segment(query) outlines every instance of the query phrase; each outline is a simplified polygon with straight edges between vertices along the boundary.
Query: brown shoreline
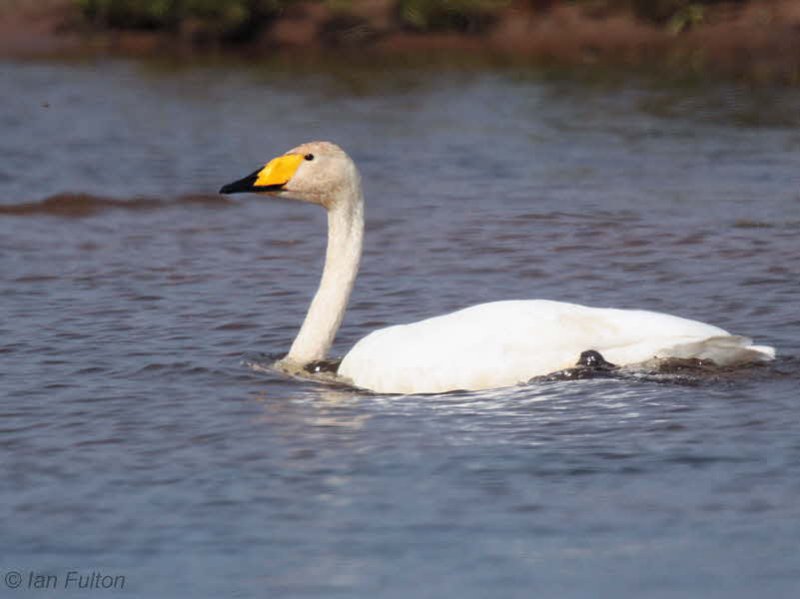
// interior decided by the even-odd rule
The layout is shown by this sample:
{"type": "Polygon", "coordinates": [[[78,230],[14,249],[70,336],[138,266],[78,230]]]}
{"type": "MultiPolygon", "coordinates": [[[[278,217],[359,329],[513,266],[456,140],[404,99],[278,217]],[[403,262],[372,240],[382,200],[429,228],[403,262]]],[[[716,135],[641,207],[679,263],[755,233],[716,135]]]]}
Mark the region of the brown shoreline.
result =
{"type": "Polygon", "coordinates": [[[636,19],[628,14],[595,15],[573,5],[556,5],[548,11],[534,11],[527,7],[509,7],[480,33],[420,33],[407,31],[391,23],[387,2],[372,2],[371,9],[351,19],[341,19],[324,5],[310,2],[292,6],[249,43],[227,43],[209,36],[199,24],[187,23],[177,31],[135,31],[92,28],[84,22],[71,0],[15,0],[0,9],[0,58],[39,58],[119,56],[140,57],[195,57],[210,53],[265,57],[302,48],[305,56],[356,55],[379,60],[400,56],[483,55],[549,64],[631,66],[658,65],[676,70],[705,71],[752,80],[800,84],[800,3],[793,0],[772,0],[736,6],[720,5],[703,24],[678,34],[636,19]]]}

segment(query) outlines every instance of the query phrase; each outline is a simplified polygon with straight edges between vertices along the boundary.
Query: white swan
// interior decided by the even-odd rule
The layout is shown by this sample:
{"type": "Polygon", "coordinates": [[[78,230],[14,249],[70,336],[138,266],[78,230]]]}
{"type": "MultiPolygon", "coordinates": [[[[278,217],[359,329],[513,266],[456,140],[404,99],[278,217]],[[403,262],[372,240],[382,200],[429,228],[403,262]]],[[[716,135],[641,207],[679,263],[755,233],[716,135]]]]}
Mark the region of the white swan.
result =
{"type": "MultiPolygon", "coordinates": [[[[666,314],[644,311],[597,308],[545,300],[523,300],[486,303],[415,323],[384,328],[365,336],[346,355],[339,366],[337,375],[356,386],[382,393],[431,393],[455,390],[479,390],[513,385],[575,365],[583,351],[593,349],[615,365],[632,365],[656,358],[675,357],[710,359],[720,365],[724,365],[773,359],[775,353],[772,347],[752,345],[749,339],[732,335],[718,327],[666,314]]],[[[320,204],[328,211],[328,244],[321,282],[300,330],[289,352],[276,366],[290,372],[300,372],[307,364],[324,359],[340,326],[359,266],[364,226],[361,180],[353,161],[341,148],[329,142],[312,142],[298,146],[246,177],[221,188],[220,193],[259,192],[320,204]]]]}

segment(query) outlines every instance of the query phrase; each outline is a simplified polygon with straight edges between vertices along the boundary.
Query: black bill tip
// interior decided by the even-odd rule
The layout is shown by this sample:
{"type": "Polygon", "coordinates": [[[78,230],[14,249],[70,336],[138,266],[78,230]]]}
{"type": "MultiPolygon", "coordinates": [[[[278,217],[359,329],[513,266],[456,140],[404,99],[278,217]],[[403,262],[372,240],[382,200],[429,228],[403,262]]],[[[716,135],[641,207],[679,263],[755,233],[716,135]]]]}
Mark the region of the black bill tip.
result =
{"type": "Polygon", "coordinates": [[[221,187],[219,193],[222,194],[228,194],[248,192],[256,191],[255,186],[260,169],[247,176],[231,183],[225,185],[221,187]]]}
{"type": "Polygon", "coordinates": [[[219,194],[227,194],[251,192],[276,192],[284,189],[284,184],[274,185],[255,185],[256,182],[262,169],[258,169],[249,175],[241,179],[225,185],[220,188],[219,194]]]}

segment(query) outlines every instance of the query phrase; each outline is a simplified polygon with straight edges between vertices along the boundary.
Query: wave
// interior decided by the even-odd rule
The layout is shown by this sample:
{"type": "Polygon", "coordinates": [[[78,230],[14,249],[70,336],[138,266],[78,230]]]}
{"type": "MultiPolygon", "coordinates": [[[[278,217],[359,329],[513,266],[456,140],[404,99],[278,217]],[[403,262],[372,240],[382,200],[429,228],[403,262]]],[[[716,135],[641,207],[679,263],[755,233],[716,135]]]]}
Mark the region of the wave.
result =
{"type": "Polygon", "coordinates": [[[60,193],[38,201],[10,204],[0,204],[0,216],[16,216],[45,215],[69,218],[82,218],[110,210],[149,211],[184,206],[201,205],[211,207],[224,207],[234,204],[230,199],[216,195],[189,194],[171,198],[136,197],[128,199],[113,198],[80,193],[60,193]]]}

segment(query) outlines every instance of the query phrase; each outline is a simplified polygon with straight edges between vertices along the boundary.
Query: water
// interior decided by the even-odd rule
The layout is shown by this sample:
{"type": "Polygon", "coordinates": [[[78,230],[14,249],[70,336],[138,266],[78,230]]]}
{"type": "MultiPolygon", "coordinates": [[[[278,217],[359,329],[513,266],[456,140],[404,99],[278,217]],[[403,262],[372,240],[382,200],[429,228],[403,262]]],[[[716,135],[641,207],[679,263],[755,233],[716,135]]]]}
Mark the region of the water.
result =
{"type": "MultiPolygon", "coordinates": [[[[352,69],[293,64],[168,67],[119,62],[3,63],[0,151],[0,444],[2,448],[0,595],[31,596],[30,573],[56,576],[62,588],[70,571],[125,576],[124,596],[561,597],[796,597],[800,591],[800,410],[798,393],[800,337],[800,116],[797,90],[754,91],[727,84],[690,87],[556,77],[519,67],[352,69]],[[695,384],[595,380],[543,383],[499,391],[388,398],[251,371],[244,362],[259,354],[287,350],[317,283],[324,246],[325,216],[315,207],[259,198],[220,198],[215,190],[303,140],[336,140],[356,158],[365,181],[368,226],[363,267],[333,355],[376,327],[420,318],[491,299],[539,297],[607,306],[648,308],[701,319],[777,347],[781,358],[769,367],[695,384]],[[3,582],[11,570],[24,576],[13,594],[3,582]]],[[[86,596],[70,586],[58,596],[86,596]]]]}

